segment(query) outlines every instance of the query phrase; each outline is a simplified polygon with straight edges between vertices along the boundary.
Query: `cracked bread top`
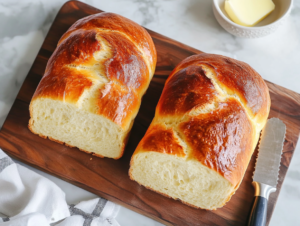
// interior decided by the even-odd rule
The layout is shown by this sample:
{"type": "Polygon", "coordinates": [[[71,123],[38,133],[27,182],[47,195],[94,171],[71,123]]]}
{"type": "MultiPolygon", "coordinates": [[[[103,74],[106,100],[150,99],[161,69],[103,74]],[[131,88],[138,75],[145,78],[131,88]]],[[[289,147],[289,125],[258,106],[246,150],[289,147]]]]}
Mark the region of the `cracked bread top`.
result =
{"type": "Polygon", "coordinates": [[[186,58],[174,69],[167,80],[163,91],[157,106],[155,116],[148,130],[136,149],[134,155],[147,151],[154,151],[166,154],[174,155],[186,161],[193,160],[198,161],[209,168],[215,171],[228,180],[234,187],[238,187],[242,179],[259,138],[260,132],[267,120],[270,108],[270,99],[267,86],[259,74],[247,64],[224,56],[203,53],[186,58]]]}
{"type": "Polygon", "coordinates": [[[113,121],[125,130],[129,128],[138,111],[142,96],[145,92],[155,71],[156,61],[156,51],[152,39],[145,29],[131,20],[112,13],[98,13],[84,18],[74,23],[59,41],[56,49],[49,60],[43,77],[33,96],[32,101],[38,98],[49,98],[69,103],[76,105],[80,109],[85,110],[92,113],[99,114],[113,121]]]}

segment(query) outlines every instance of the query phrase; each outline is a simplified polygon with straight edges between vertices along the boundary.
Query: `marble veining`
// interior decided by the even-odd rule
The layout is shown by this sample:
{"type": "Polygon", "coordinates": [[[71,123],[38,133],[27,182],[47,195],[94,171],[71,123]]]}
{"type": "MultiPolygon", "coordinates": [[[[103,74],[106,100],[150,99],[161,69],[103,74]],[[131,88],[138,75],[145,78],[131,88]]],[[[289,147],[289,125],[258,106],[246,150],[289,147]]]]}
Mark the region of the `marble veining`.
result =
{"type": "MultiPolygon", "coordinates": [[[[205,52],[220,54],[235,58],[246,62],[261,74],[263,78],[300,93],[300,77],[299,73],[300,45],[300,1],[294,1],[294,6],[290,15],[281,27],[269,36],[257,39],[244,39],[235,37],[224,30],[213,17],[212,0],[89,0],[83,0],[87,3],[97,8],[123,15],[150,29],[205,52]]],[[[49,28],[59,9],[66,0],[0,0],[0,125],[2,125],[19,90],[40,48],[49,28]]],[[[300,149],[298,145],[282,188],[270,225],[275,226],[300,226],[300,149]]],[[[27,166],[37,172],[49,178],[59,185],[66,192],[68,204],[75,203],[96,196],[59,179],[27,166]]],[[[133,225],[156,226],[161,224],[127,209],[123,207],[117,218],[122,226],[133,225]]]]}

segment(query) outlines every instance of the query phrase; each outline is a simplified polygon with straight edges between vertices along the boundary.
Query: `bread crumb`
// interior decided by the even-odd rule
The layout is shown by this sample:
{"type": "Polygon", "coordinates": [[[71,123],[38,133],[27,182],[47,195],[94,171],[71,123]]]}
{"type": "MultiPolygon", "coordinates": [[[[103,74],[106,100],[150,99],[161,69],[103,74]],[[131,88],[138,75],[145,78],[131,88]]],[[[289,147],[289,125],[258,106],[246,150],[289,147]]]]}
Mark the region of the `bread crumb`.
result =
{"type": "Polygon", "coordinates": [[[89,159],[92,160],[92,158],[89,159]]]}

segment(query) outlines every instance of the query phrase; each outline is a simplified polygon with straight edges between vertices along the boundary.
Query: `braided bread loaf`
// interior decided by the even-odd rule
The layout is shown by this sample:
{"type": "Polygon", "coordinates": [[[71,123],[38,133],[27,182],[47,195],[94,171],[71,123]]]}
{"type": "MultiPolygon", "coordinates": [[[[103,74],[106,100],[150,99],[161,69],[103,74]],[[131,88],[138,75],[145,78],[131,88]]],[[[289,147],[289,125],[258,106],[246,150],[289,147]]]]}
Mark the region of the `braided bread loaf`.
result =
{"type": "Polygon", "coordinates": [[[145,186],[164,195],[180,200],[189,205],[206,209],[215,209],[223,206],[231,197],[239,186],[242,180],[251,157],[258,141],[260,133],[266,122],[270,107],[270,99],[268,89],[260,75],[245,63],[223,56],[207,54],[201,54],[192,56],[182,61],[173,71],[166,82],[165,86],[157,106],[155,116],[143,139],[141,140],[132,157],[129,173],[132,179],[145,186]]]}
{"type": "Polygon", "coordinates": [[[83,18],[72,25],[59,41],[57,47],[48,62],[45,73],[36,90],[30,104],[30,114],[29,129],[34,133],[46,138],[71,146],[77,147],[81,150],[102,157],[121,158],[129,133],[140,106],[142,97],[146,90],[154,73],[156,64],[156,51],[152,39],[145,29],[132,21],[121,16],[111,13],[100,13],[83,18]]]}

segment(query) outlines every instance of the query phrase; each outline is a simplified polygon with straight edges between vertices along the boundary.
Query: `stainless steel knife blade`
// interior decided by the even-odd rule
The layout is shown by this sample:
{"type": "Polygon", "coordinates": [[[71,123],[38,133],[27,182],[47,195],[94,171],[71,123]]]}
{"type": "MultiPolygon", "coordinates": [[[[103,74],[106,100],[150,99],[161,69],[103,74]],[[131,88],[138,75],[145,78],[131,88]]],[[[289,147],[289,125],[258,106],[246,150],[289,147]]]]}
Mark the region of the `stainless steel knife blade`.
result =
{"type": "Polygon", "coordinates": [[[262,132],[261,138],[259,146],[259,151],[256,163],[253,179],[253,185],[255,189],[254,200],[251,212],[248,223],[248,226],[265,226],[266,224],[267,206],[270,193],[275,192],[278,179],[279,168],[280,164],[282,151],[283,147],[283,143],[285,138],[286,127],[284,123],[280,120],[276,118],[271,118],[273,119],[268,120],[266,125],[262,132]]]}
{"type": "Polygon", "coordinates": [[[283,145],[285,139],[286,127],[284,123],[280,119],[276,118],[273,118],[268,120],[264,129],[263,129],[259,146],[259,150],[255,168],[253,179],[253,181],[261,183],[272,186],[272,187],[276,188],[277,183],[283,145]]]}

